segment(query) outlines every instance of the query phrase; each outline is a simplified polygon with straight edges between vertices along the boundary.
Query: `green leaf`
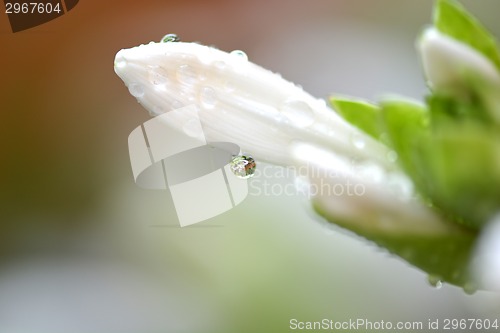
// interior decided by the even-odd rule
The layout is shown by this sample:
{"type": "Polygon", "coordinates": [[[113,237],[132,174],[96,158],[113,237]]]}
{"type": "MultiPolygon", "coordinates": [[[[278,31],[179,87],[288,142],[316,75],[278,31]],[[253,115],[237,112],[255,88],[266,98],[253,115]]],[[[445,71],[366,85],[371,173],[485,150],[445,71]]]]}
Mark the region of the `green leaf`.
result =
{"type": "Polygon", "coordinates": [[[330,102],[334,109],[347,121],[378,140],[382,133],[380,121],[380,111],[378,106],[358,99],[354,99],[343,97],[331,97],[330,102]]]}
{"type": "Polygon", "coordinates": [[[491,123],[492,119],[490,112],[484,107],[482,102],[475,96],[471,96],[467,99],[459,100],[453,96],[449,96],[444,94],[435,93],[426,97],[426,101],[430,111],[432,127],[437,130],[441,125],[448,126],[454,123],[460,123],[466,121],[474,121],[483,124],[488,127],[492,125],[491,123]]]}
{"type": "Polygon", "coordinates": [[[431,229],[426,233],[417,234],[406,232],[403,228],[398,232],[389,232],[383,228],[373,228],[377,225],[381,225],[374,215],[371,220],[361,221],[354,221],[330,215],[326,210],[321,207],[319,201],[313,201],[314,208],[318,213],[329,221],[341,227],[351,231],[385,249],[425,272],[431,277],[438,280],[462,287],[466,290],[477,289],[470,273],[470,265],[477,237],[477,233],[449,222],[441,222],[435,231],[431,229]]]}
{"type": "Polygon", "coordinates": [[[435,9],[434,16],[434,24],[439,31],[468,45],[475,49],[491,60],[495,65],[500,70],[500,55],[495,38],[487,30],[480,22],[466,11],[460,4],[453,0],[439,0],[435,9]]]}
{"type": "Polygon", "coordinates": [[[427,146],[427,153],[422,159],[426,164],[427,176],[433,185],[427,195],[431,197],[433,203],[454,220],[471,228],[479,229],[490,221],[493,216],[500,211],[500,134],[493,129],[489,129],[472,122],[465,122],[460,124],[441,128],[432,136],[432,144],[427,146]]]}
{"type": "Polygon", "coordinates": [[[429,113],[426,107],[420,104],[410,101],[395,99],[387,99],[380,102],[383,123],[389,138],[390,146],[396,151],[398,158],[398,162],[401,166],[412,179],[420,193],[424,195],[430,191],[433,185],[428,179],[426,166],[422,158],[426,153],[425,149],[429,141],[429,113]]]}

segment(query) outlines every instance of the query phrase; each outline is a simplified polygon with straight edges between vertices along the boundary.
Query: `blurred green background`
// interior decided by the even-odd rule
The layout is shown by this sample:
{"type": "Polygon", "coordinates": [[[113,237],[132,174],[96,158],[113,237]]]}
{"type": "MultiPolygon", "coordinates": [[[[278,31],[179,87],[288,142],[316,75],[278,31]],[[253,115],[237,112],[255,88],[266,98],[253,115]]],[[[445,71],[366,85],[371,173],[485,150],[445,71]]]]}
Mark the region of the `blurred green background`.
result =
{"type": "MultiPolygon", "coordinates": [[[[161,39],[164,34],[175,32],[185,41],[196,41],[225,50],[243,49],[252,61],[278,73],[324,99],[333,92],[373,99],[385,93],[396,93],[420,99],[426,89],[413,43],[431,17],[432,1],[389,0],[281,1],[147,1],[137,2],[82,0],[71,12],[51,22],[23,32],[12,34],[5,14],[0,15],[1,68],[0,73],[0,332],[289,332],[289,319],[311,321],[326,318],[340,321],[361,318],[390,321],[424,321],[439,318],[496,318],[500,309],[499,296],[484,291],[469,296],[449,285],[437,290],[430,287],[424,274],[356,237],[324,223],[314,216],[303,197],[251,195],[239,207],[194,227],[179,229],[169,192],[141,190],[134,184],[129,164],[127,134],[149,118],[113,71],[113,59],[118,50],[161,39]]],[[[497,0],[461,2],[499,37],[500,31],[497,0]]],[[[252,181],[287,184],[294,180],[261,177],[252,181]]]]}

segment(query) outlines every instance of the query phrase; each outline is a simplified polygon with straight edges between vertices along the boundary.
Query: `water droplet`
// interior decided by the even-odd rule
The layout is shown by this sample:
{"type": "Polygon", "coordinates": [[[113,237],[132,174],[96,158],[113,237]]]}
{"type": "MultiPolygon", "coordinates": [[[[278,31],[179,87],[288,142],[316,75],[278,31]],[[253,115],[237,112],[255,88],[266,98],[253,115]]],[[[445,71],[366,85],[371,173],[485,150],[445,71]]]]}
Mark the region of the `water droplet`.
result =
{"type": "Polygon", "coordinates": [[[364,148],[366,144],[365,140],[362,136],[358,134],[354,134],[351,139],[352,143],[355,147],[355,148],[360,149],[360,150],[364,148]]]}
{"type": "Polygon", "coordinates": [[[430,275],[429,274],[428,279],[429,284],[437,289],[439,289],[441,288],[443,284],[440,277],[435,275],[430,275]]]}
{"type": "Polygon", "coordinates": [[[116,68],[123,68],[127,65],[127,61],[124,58],[120,57],[120,58],[116,60],[114,65],[115,65],[116,68]]]}
{"type": "Polygon", "coordinates": [[[312,109],[309,104],[301,100],[293,99],[288,99],[283,102],[280,108],[281,112],[285,115],[290,122],[296,126],[301,127],[305,127],[311,125],[314,121],[314,113],[312,109]]]}
{"type": "Polygon", "coordinates": [[[256,168],[256,163],[254,159],[250,156],[246,155],[238,155],[233,158],[230,163],[230,169],[237,177],[241,179],[245,179],[249,178],[253,176],[256,168]]]}
{"type": "Polygon", "coordinates": [[[187,65],[181,65],[177,70],[177,79],[182,83],[188,84],[190,85],[197,81],[197,75],[196,73],[191,66],[187,65]]]}
{"type": "Polygon", "coordinates": [[[152,84],[157,86],[166,84],[168,80],[166,74],[163,69],[157,66],[155,66],[150,68],[149,73],[149,79],[152,84]]]}
{"type": "Polygon", "coordinates": [[[138,83],[131,83],[128,87],[129,91],[131,95],[137,98],[143,97],[144,95],[144,89],[142,85],[138,83]]]}
{"type": "Polygon", "coordinates": [[[387,132],[386,134],[385,132],[379,135],[379,141],[385,144],[390,144],[390,137],[387,132]]]}
{"type": "Polygon", "coordinates": [[[171,104],[171,109],[173,110],[181,108],[184,106],[183,103],[178,100],[174,100],[171,104]]]}
{"type": "Polygon", "coordinates": [[[233,81],[226,81],[224,84],[224,88],[226,92],[232,92],[236,90],[235,85],[233,81]]]}
{"type": "Polygon", "coordinates": [[[214,108],[217,103],[217,97],[216,93],[214,89],[210,87],[202,87],[200,91],[199,98],[200,102],[203,107],[207,109],[211,109],[214,108]]]}
{"type": "Polygon", "coordinates": [[[158,115],[163,114],[165,111],[163,107],[156,105],[155,105],[150,112],[150,114],[153,118],[154,117],[158,115]]]}
{"type": "Polygon", "coordinates": [[[216,69],[221,70],[227,69],[226,68],[227,66],[225,62],[223,61],[216,61],[212,64],[214,65],[216,69]]]}
{"type": "Polygon", "coordinates": [[[161,39],[161,43],[174,42],[179,42],[180,40],[180,38],[175,34],[167,34],[161,39]]]}
{"type": "Polygon", "coordinates": [[[402,258],[406,259],[407,260],[411,260],[415,255],[415,250],[413,248],[409,247],[406,248],[405,247],[401,253],[402,258]]]}
{"type": "Polygon", "coordinates": [[[468,282],[464,284],[463,289],[466,294],[471,295],[477,292],[477,288],[474,283],[468,282]]]}
{"type": "Polygon", "coordinates": [[[398,154],[394,151],[392,150],[387,153],[387,160],[392,163],[396,162],[398,158],[398,154]]]}
{"type": "Polygon", "coordinates": [[[238,50],[234,50],[229,54],[232,56],[237,57],[243,60],[248,60],[248,56],[247,55],[244,51],[238,50]]]}
{"type": "Polygon", "coordinates": [[[387,178],[385,182],[388,186],[398,198],[399,200],[403,201],[407,201],[411,200],[413,193],[413,184],[410,179],[399,173],[389,173],[387,178]]]}
{"type": "Polygon", "coordinates": [[[190,119],[184,124],[183,129],[184,133],[191,137],[198,137],[202,131],[203,131],[199,120],[197,119],[190,119]]]}

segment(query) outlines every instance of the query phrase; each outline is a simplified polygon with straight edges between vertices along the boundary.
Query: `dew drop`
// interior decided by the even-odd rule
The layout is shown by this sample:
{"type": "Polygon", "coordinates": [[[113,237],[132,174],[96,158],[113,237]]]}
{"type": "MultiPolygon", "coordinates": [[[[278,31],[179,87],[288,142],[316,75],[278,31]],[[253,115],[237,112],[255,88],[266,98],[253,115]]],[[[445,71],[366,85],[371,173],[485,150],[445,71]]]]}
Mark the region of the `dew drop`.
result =
{"type": "Polygon", "coordinates": [[[387,160],[392,163],[396,162],[398,158],[398,154],[394,151],[392,150],[387,153],[387,160]]]}
{"type": "Polygon", "coordinates": [[[234,92],[236,90],[235,85],[233,81],[226,81],[224,84],[224,88],[226,92],[234,92]]]}
{"type": "Polygon", "coordinates": [[[410,247],[406,248],[404,248],[401,254],[402,258],[407,259],[405,260],[410,260],[415,257],[415,250],[410,247]]]}
{"type": "Polygon", "coordinates": [[[439,289],[441,288],[443,284],[440,277],[435,275],[430,275],[429,274],[428,279],[429,284],[437,289],[439,289]]]}
{"type": "Polygon", "coordinates": [[[471,295],[475,294],[477,292],[477,288],[474,283],[468,282],[464,284],[463,289],[466,294],[471,295]]]}
{"type": "Polygon", "coordinates": [[[123,58],[119,58],[121,59],[116,60],[114,65],[115,65],[116,68],[123,68],[127,65],[127,61],[123,58]]]}
{"type": "Polygon", "coordinates": [[[165,111],[163,107],[156,105],[155,105],[150,112],[150,114],[153,118],[154,117],[158,115],[163,114],[165,111]]]}
{"type": "Polygon", "coordinates": [[[198,137],[202,131],[203,131],[200,123],[198,119],[190,119],[184,124],[183,129],[184,133],[191,137],[198,137]]]}
{"type": "Polygon", "coordinates": [[[217,98],[216,93],[214,89],[210,87],[202,87],[199,97],[201,105],[206,109],[210,109],[214,108],[217,103],[217,98]]]}
{"type": "Polygon", "coordinates": [[[152,84],[157,86],[164,85],[166,84],[168,80],[165,74],[160,67],[156,66],[155,67],[151,67],[149,71],[149,79],[152,84]]]}
{"type": "Polygon", "coordinates": [[[174,100],[171,104],[171,109],[174,110],[181,108],[184,106],[183,103],[178,100],[174,100]]]}
{"type": "Polygon", "coordinates": [[[187,65],[180,65],[177,70],[176,75],[177,75],[177,79],[182,83],[188,84],[192,84],[196,82],[197,78],[197,74],[196,73],[191,66],[187,65]]]}
{"type": "Polygon", "coordinates": [[[256,162],[251,156],[247,155],[237,155],[239,156],[234,156],[230,163],[230,167],[231,171],[235,174],[235,176],[241,179],[247,179],[253,177],[256,167],[256,162]]]}
{"type": "Polygon", "coordinates": [[[232,50],[234,51],[230,52],[230,55],[238,58],[242,60],[248,60],[248,56],[247,55],[244,51],[238,50],[232,50]]]}
{"type": "Polygon", "coordinates": [[[293,99],[286,99],[282,104],[280,108],[281,111],[292,124],[299,127],[306,127],[310,125],[314,122],[314,113],[312,109],[309,104],[301,100],[293,99]]]}
{"type": "Polygon", "coordinates": [[[390,137],[387,132],[386,134],[385,132],[379,135],[379,141],[383,143],[388,145],[389,143],[390,145],[390,137]]]}
{"type": "Polygon", "coordinates": [[[225,62],[223,61],[216,61],[212,64],[214,65],[216,69],[221,70],[227,69],[226,68],[227,66],[225,62]]]}
{"type": "Polygon", "coordinates": [[[175,34],[167,34],[161,39],[161,43],[175,42],[179,42],[180,40],[180,38],[175,34]]]}
{"type": "Polygon", "coordinates": [[[356,148],[361,150],[362,149],[365,147],[366,143],[364,139],[361,135],[357,134],[354,134],[351,139],[352,143],[354,146],[356,148]]]}
{"type": "Polygon", "coordinates": [[[144,89],[142,85],[138,83],[131,83],[128,87],[129,91],[131,95],[137,98],[143,97],[144,95],[144,89]]]}

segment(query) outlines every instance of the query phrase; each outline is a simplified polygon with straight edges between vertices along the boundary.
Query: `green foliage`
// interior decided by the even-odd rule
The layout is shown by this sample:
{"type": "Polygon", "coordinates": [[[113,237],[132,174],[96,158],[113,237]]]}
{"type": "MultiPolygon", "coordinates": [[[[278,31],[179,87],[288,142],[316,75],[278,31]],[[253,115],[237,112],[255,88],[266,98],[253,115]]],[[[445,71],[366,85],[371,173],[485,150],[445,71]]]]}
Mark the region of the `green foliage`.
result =
{"type": "Polygon", "coordinates": [[[495,38],[487,31],[479,21],[468,13],[460,4],[453,0],[439,0],[434,13],[434,25],[439,31],[468,45],[480,52],[488,58],[500,69],[500,55],[495,38]]]}
{"type": "Polygon", "coordinates": [[[357,127],[376,139],[378,139],[382,133],[379,113],[380,113],[379,107],[373,104],[360,100],[352,99],[344,97],[331,97],[330,102],[338,113],[345,119],[357,127]]]}
{"type": "MultiPolygon", "coordinates": [[[[412,180],[423,201],[433,207],[443,220],[459,229],[450,228],[449,235],[436,234],[420,235],[374,233],[348,221],[334,221],[340,225],[349,229],[385,248],[432,275],[451,283],[464,286],[471,283],[467,273],[472,249],[478,233],[500,209],[500,124],[494,116],[500,108],[495,102],[500,101],[500,92],[497,87],[482,80],[473,73],[463,73],[467,86],[462,95],[450,95],[443,91],[433,91],[426,99],[426,103],[422,104],[394,98],[383,100],[377,105],[345,98],[332,98],[331,103],[338,113],[352,124],[379,140],[397,153],[399,166],[412,180]]],[[[459,4],[452,0],[438,0],[435,10],[434,24],[439,31],[479,51],[500,69],[500,54],[493,36],[459,4]]],[[[333,221],[319,206],[315,208],[333,221]]]]}

